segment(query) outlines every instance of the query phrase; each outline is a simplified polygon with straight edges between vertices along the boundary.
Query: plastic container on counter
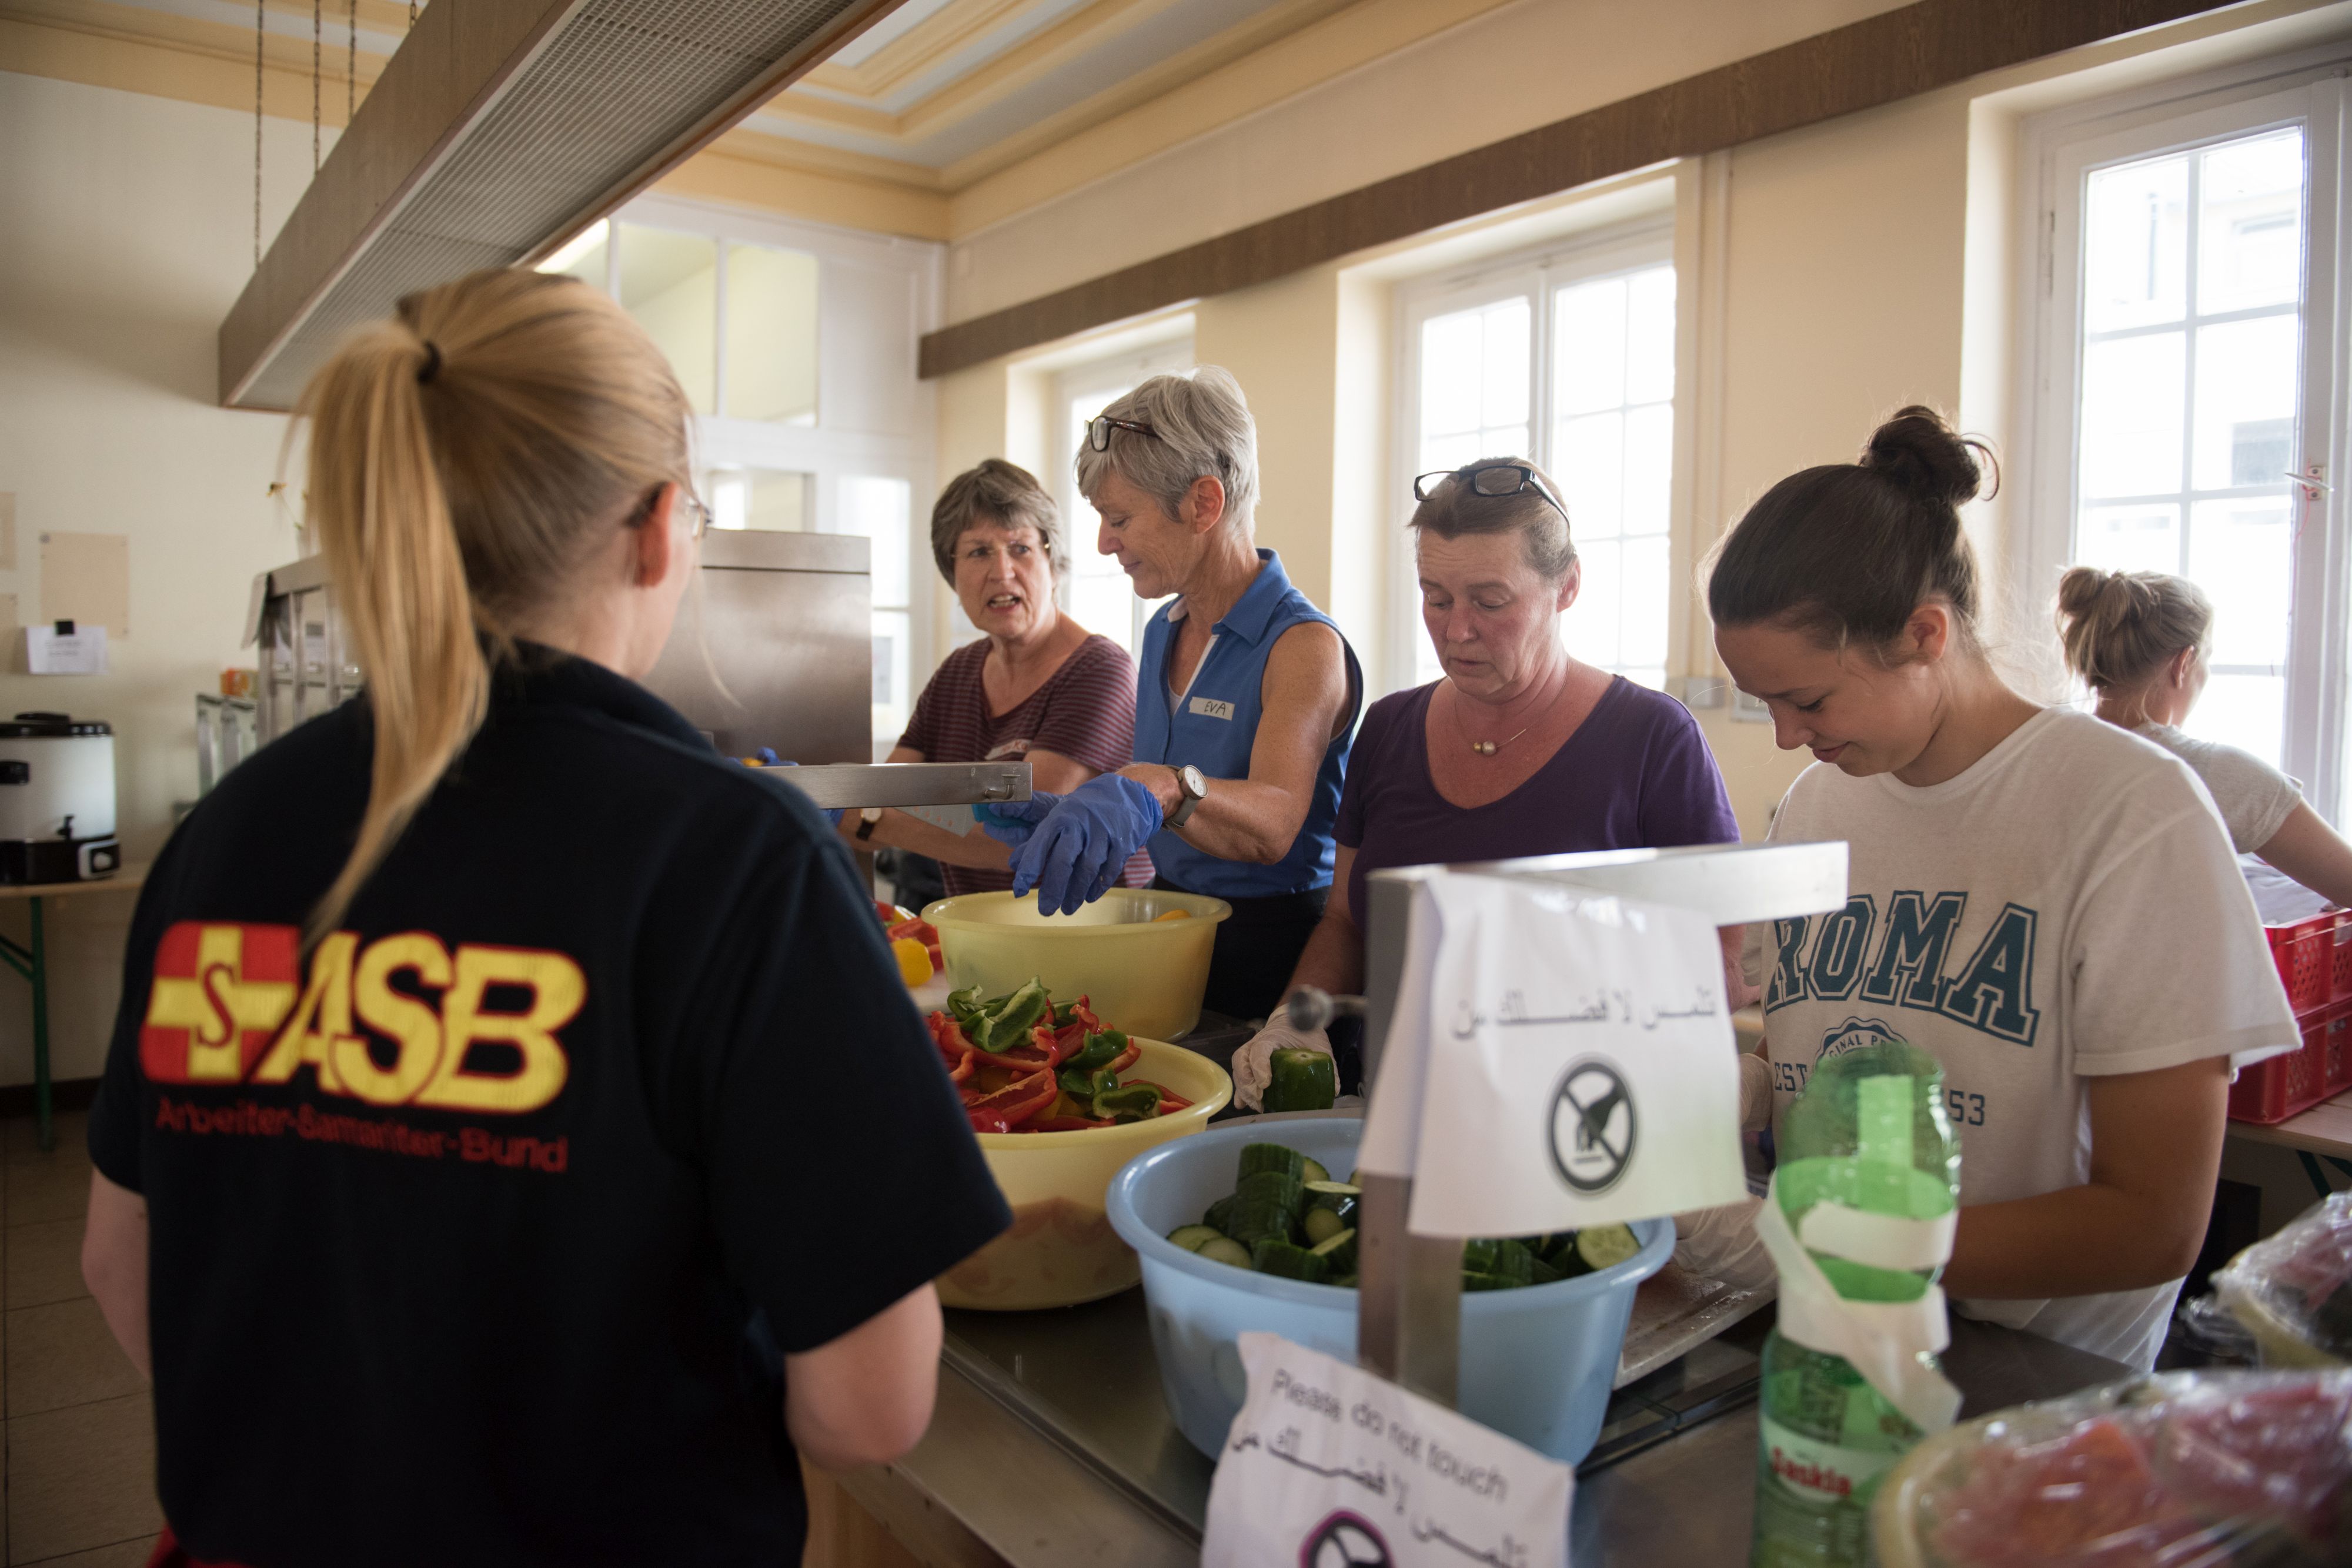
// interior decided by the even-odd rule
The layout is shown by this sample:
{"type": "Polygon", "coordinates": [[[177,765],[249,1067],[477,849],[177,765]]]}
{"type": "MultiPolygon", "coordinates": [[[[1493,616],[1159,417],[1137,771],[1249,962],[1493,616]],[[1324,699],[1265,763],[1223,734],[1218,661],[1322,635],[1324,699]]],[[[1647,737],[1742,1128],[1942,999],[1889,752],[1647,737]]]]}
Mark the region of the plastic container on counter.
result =
{"type": "Polygon", "coordinates": [[[2126,1380],[2049,1403],[2026,1405],[1961,1425],[1918,1446],[1884,1480],[1872,1509],[1875,1561],[1885,1568],[2201,1568],[2227,1563],[2305,1568],[2352,1562],[2352,1371],[2250,1372],[2231,1370],[2166,1374],[2126,1380]]]}
{"type": "Polygon", "coordinates": [[[2296,1019],[2302,1042],[2296,1050],[2266,1059],[2239,1071],[2227,1094],[2230,1119],[2261,1124],[2278,1124],[2347,1087],[2347,1073],[2352,1073],[2352,1051],[2347,1051],[2347,1018],[2352,1016],[2352,1002],[2324,1004],[2313,1013],[2296,1019]]]}
{"type": "Polygon", "coordinates": [[[987,1163],[1013,1213],[1012,1228],[936,1281],[944,1306],[1004,1312],[1064,1307],[1108,1296],[1135,1284],[1140,1276],[1137,1256],[1106,1220],[1106,1190],[1120,1168],[1144,1149],[1200,1133],[1232,1099],[1232,1080],[1219,1065],[1179,1046],[1138,1038],[1141,1056],[1121,1079],[1152,1082],[1193,1103],[1181,1110],[1140,1122],[1070,1132],[985,1134],[977,1135],[987,1163]]]}
{"type": "Polygon", "coordinates": [[[1188,1032],[1199,1019],[1217,926],[1232,911],[1223,900],[1170,891],[1115,888],[1070,916],[1042,915],[1034,896],[994,892],[945,898],[927,906],[922,915],[939,929],[950,981],[956,990],[978,986],[986,996],[1006,994],[1034,977],[1057,998],[1088,998],[1093,1010],[1109,1027],[1144,1039],[1171,1040],[1188,1032]]]}
{"type": "MultiPolygon", "coordinates": [[[[1164,1239],[1169,1230],[1199,1221],[1209,1204],[1234,1190],[1243,1145],[1275,1141],[1297,1150],[1338,1175],[1354,1171],[1360,1118],[1304,1117],[1274,1124],[1238,1123],[1152,1150],[1121,1170],[1109,1191],[1109,1221],[1139,1258],[1153,1343],[1168,1406],[1185,1437],[1212,1458],[1217,1456],[1247,1390],[1234,1340],[1244,1330],[1265,1330],[1343,1360],[1356,1357],[1358,1291],[1261,1274],[1197,1257],[1164,1239]]],[[[1669,1260],[1675,1238],[1670,1219],[1635,1223],[1641,1251],[1612,1268],[1546,1285],[1464,1294],[1458,1406],[1469,1417],[1565,1462],[1577,1463],[1591,1450],[1601,1427],[1638,1285],[1669,1260]]]]}
{"type": "Polygon", "coordinates": [[[2276,1232],[2242,1250],[2211,1276],[2214,1298],[2253,1336],[2263,1366],[2296,1368],[2352,1365],[2352,1193],[2337,1193],[2317,1203],[2276,1232]]]}

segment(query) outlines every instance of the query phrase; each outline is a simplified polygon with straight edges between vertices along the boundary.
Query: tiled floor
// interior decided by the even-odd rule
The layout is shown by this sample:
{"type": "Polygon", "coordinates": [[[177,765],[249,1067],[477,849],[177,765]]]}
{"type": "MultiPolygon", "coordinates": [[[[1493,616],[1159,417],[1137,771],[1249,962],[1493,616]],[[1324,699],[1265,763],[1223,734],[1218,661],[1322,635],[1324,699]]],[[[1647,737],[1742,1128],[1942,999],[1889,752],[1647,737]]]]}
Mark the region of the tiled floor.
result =
{"type": "Polygon", "coordinates": [[[5,1447],[0,1453],[0,1486],[5,1487],[0,1539],[6,1564],[43,1563],[54,1568],[142,1568],[162,1520],[153,1494],[152,1419],[144,1382],[115,1343],[80,1278],[79,1252],[89,1175],[81,1114],[60,1115],[54,1151],[41,1153],[29,1117],[0,1124],[0,1218],[5,1218],[5,1247],[0,1253],[0,1409],[5,1409],[5,1447]]]}

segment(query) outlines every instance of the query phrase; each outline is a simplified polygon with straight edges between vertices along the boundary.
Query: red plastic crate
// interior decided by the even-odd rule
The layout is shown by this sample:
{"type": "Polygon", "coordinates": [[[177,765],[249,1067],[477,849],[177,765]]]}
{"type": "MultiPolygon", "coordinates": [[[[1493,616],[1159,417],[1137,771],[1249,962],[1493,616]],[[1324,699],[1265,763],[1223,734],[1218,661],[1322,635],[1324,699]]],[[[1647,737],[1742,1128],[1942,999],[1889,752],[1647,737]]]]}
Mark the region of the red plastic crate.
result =
{"type": "Polygon", "coordinates": [[[2336,941],[2339,915],[2331,913],[2289,924],[2265,926],[2273,957],[2293,1010],[2300,1016],[2328,1004],[2334,994],[2338,960],[2336,941]]]}
{"type": "Polygon", "coordinates": [[[2325,1091],[2330,1097],[2352,1088],[2352,1015],[2336,1019],[2327,1026],[2325,1052],[2325,1091]]]}
{"type": "Polygon", "coordinates": [[[2328,1043],[2334,1022],[2321,1021],[2304,1028],[2300,1050],[2269,1059],[2240,1071],[2229,1092],[2229,1118],[2255,1124],[2273,1124],[2287,1119],[2328,1097],[2328,1043]]]}
{"type": "Polygon", "coordinates": [[[2334,936],[2332,972],[2332,996],[2335,1000],[2342,1001],[2352,998],[2352,912],[2343,912],[2336,915],[2336,925],[2334,936]]]}

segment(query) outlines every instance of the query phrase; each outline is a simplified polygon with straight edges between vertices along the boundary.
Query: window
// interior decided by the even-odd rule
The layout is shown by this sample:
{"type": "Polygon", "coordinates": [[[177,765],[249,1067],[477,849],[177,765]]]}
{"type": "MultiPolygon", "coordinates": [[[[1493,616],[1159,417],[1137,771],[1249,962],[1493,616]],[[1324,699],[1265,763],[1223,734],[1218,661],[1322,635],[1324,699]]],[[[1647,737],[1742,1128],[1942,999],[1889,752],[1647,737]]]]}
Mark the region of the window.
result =
{"type": "Polygon", "coordinates": [[[2305,779],[2315,805],[2331,815],[2343,789],[2344,672],[2340,511],[2315,485],[2331,466],[2339,320],[2333,220],[2337,200],[2338,80],[2284,84],[2271,79],[2138,108],[2115,104],[2042,130],[2045,294],[2036,355],[2039,411],[2032,451],[2035,509],[2025,552],[2030,603],[2047,604],[2059,567],[2073,563],[2183,575],[2206,590],[2217,611],[2209,688],[2185,726],[2194,735],[2240,747],[2305,779]]]}
{"type": "MultiPolygon", "coordinates": [[[[1662,230],[1505,265],[1471,277],[1440,280],[1404,296],[1405,411],[1401,516],[1411,515],[1412,476],[1456,467],[1482,456],[1526,455],[1553,476],[1565,499],[1582,570],[1580,596],[1562,622],[1567,646],[1578,658],[1656,688],[1664,685],[1669,635],[1676,280],[1662,230]]],[[[1423,685],[1443,674],[1421,619],[1409,534],[1400,537],[1400,647],[1412,650],[1394,669],[1400,684],[1423,685]]]]}
{"type": "Polygon", "coordinates": [[[939,246],[864,236],[656,196],[632,202],[614,221],[594,225],[541,264],[608,291],[637,319],[671,362],[697,412],[698,484],[718,528],[858,534],[871,540],[872,716],[877,758],[897,739],[910,711],[915,674],[931,667],[933,573],[929,570],[928,505],[917,507],[917,492],[929,486],[935,421],[931,392],[914,377],[916,340],[935,318],[939,246]]]}
{"type": "Polygon", "coordinates": [[[1052,390],[1053,444],[1052,472],[1041,477],[1060,506],[1070,570],[1065,591],[1066,608],[1080,624],[1121,644],[1132,655],[1139,652],[1144,626],[1164,600],[1139,600],[1116,559],[1098,552],[1099,517],[1076,486],[1076,458],[1084,444],[1089,420],[1152,375],[1189,371],[1193,362],[1190,338],[1066,370],[1055,378],[1052,390]]]}

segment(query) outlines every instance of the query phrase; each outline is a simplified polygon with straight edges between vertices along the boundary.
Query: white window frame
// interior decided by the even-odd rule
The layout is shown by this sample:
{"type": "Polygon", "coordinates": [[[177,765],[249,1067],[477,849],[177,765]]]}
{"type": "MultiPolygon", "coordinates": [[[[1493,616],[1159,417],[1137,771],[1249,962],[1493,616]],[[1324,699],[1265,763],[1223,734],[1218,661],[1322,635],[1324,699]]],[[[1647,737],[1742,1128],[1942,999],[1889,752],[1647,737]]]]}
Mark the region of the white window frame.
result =
{"type": "MultiPolygon", "coordinates": [[[[869,235],[676,198],[647,196],[633,201],[614,215],[614,223],[688,233],[719,241],[722,280],[727,241],[739,241],[814,255],[819,265],[817,412],[813,423],[788,423],[709,415],[696,420],[696,464],[699,475],[735,467],[809,475],[806,517],[814,532],[841,532],[842,484],[854,477],[897,478],[908,484],[908,604],[874,607],[907,615],[905,700],[908,711],[932,667],[939,581],[929,546],[929,517],[936,489],[936,391],[919,378],[913,358],[915,342],[940,324],[943,246],[935,243],[869,235]],[[872,351],[839,319],[845,273],[896,277],[905,289],[903,416],[877,425],[851,426],[836,391],[847,376],[892,375],[893,367],[871,363],[872,351]]],[[[726,288],[719,287],[714,371],[719,397],[725,397],[726,288]]],[[[605,292],[618,298],[618,228],[607,239],[605,292]]],[[[874,756],[883,758],[898,737],[877,734],[874,756]]]]}
{"type": "MultiPolygon", "coordinates": [[[[1677,266],[1673,219],[1671,214],[1584,235],[1402,285],[1396,291],[1398,362],[1391,481],[1397,526],[1391,530],[1391,625],[1383,690],[1394,692],[1418,684],[1417,651],[1426,638],[1412,533],[1404,525],[1417,505],[1412,491],[1422,444],[1421,415],[1423,324],[1430,319],[1524,295],[1530,304],[1529,457],[1549,470],[1553,394],[1552,298],[1562,287],[1667,265],[1677,266]]],[[[1681,455],[1687,450],[1688,390],[1682,336],[1687,328],[1689,279],[1677,275],[1676,363],[1674,411],[1675,463],[1668,538],[1680,535],[1681,455]]],[[[1669,631],[1666,667],[1669,690],[1682,661],[1680,644],[1669,631]]],[[[1672,626],[1679,623],[1670,602],[1658,608],[1672,626]]]]}
{"type": "Polygon", "coordinates": [[[2300,507],[2284,721],[2283,767],[2305,782],[2307,798],[2322,815],[2338,821],[2347,790],[2347,704],[2352,704],[2352,670],[2347,670],[2347,506],[2344,487],[2352,392],[2352,341],[2347,341],[2346,267],[2352,260],[2344,229],[2346,71],[2352,51],[2336,47],[2211,73],[2045,114],[2028,125],[2025,141],[2031,246],[2024,285],[2030,340],[2021,360],[2025,410],[2014,458],[2026,503],[2011,549],[2013,593],[2035,627],[2046,625],[2058,576],[2072,557],[2081,367],[2082,216],[2085,178],[2095,170],[2299,124],[2305,133],[2308,182],[2301,404],[2297,414],[2295,469],[2334,490],[2289,489],[2291,503],[2300,507]]]}
{"type": "MultiPolygon", "coordinates": [[[[1072,576],[1078,562],[1097,555],[1098,519],[1090,504],[1078,493],[1076,483],[1076,437],[1066,418],[1073,402],[1097,399],[1103,404],[1155,374],[1186,374],[1196,366],[1194,342],[1190,332],[1181,336],[1066,367],[1053,376],[1049,388],[1047,445],[1052,471],[1045,482],[1061,507],[1066,549],[1073,558],[1072,576]]],[[[1144,627],[1159,602],[1130,597],[1130,644],[1139,659],[1144,627]]],[[[1069,596],[1066,586],[1059,597],[1067,609],[1069,596]]]]}

